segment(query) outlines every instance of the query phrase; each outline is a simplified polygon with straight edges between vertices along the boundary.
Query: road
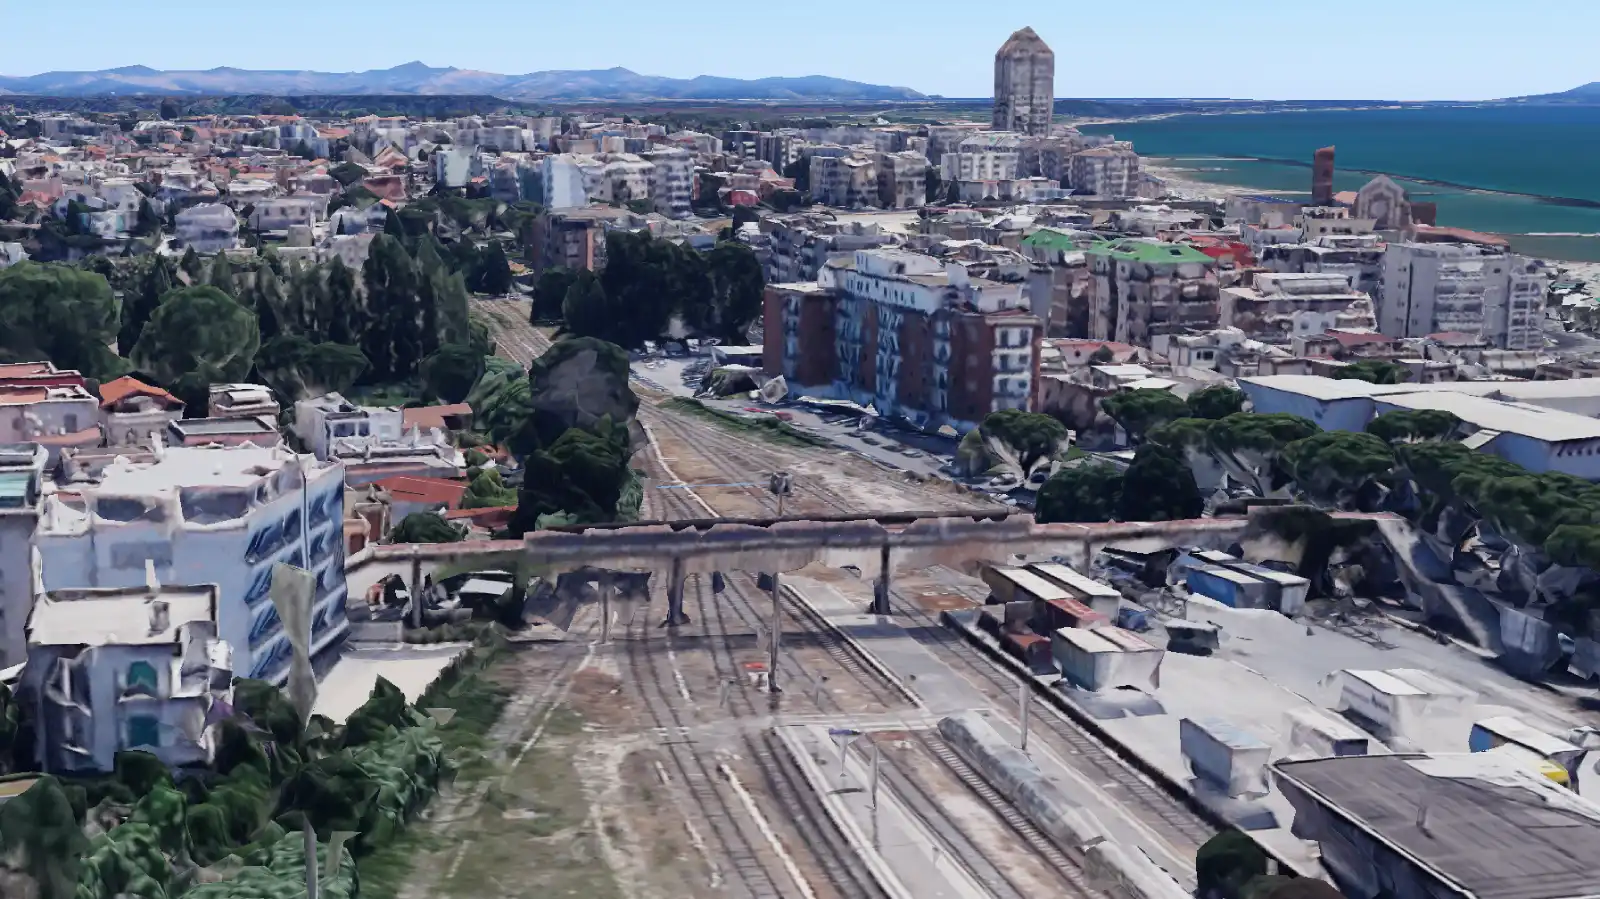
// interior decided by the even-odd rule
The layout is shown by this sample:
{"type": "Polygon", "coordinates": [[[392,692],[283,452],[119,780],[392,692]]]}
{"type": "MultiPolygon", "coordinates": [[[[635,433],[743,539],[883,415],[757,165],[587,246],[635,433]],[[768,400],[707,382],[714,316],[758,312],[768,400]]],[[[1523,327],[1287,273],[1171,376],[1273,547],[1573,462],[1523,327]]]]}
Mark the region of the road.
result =
{"type": "MultiPolygon", "coordinates": [[[[876,896],[881,892],[859,852],[845,841],[770,730],[779,723],[905,719],[905,733],[922,733],[927,724],[897,684],[918,681],[926,691],[947,682],[963,702],[989,703],[999,718],[1012,714],[1018,684],[1014,676],[945,631],[910,595],[897,589],[882,656],[875,656],[787,590],[777,606],[783,645],[777,674],[786,691],[774,697],[750,687],[752,677],[763,676],[773,603],[748,572],[729,572],[720,595],[708,580],[692,576],[684,587],[688,626],[659,628],[665,598],[656,584],[650,597],[616,603],[627,624],[617,641],[598,650],[619,679],[619,701],[630,710],[626,732],[653,736],[647,751],[676,800],[671,807],[702,863],[697,873],[712,896],[876,896]]],[[[998,508],[992,501],[939,482],[890,471],[851,452],[767,442],[661,405],[668,395],[635,378],[650,447],[635,454],[635,466],[647,474],[644,515],[661,520],[774,514],[779,501],[766,491],[766,474],[781,469],[793,474],[795,494],[784,503],[785,514],[998,508]]],[[[980,799],[972,780],[959,777],[920,736],[886,781],[909,808],[921,809],[930,832],[998,897],[1046,892],[1081,896],[1082,873],[1074,862],[1028,836],[1026,820],[980,799]]],[[[1070,768],[1075,780],[1102,794],[1093,803],[1108,816],[1125,815],[1122,829],[1153,833],[1182,857],[1209,834],[1209,826],[1148,783],[1064,717],[1041,711],[1033,738],[1070,768]]],[[[494,329],[499,354],[525,365],[551,345],[547,335],[529,325],[525,302],[480,299],[473,311],[494,329]]],[[[860,449],[905,466],[908,456],[863,444],[860,449]]],[[[823,433],[849,431],[850,426],[802,420],[823,433]]],[[[636,372],[655,382],[663,369],[636,372]]],[[[921,882],[916,871],[906,871],[905,883],[921,882]]]]}

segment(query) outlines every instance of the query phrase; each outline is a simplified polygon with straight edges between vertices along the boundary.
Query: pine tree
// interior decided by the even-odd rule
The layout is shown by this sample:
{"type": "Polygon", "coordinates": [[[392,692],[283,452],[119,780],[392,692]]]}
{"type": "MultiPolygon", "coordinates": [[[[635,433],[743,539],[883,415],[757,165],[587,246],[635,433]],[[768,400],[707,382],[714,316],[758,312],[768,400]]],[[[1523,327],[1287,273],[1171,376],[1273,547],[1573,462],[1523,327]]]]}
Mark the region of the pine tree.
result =
{"type": "Polygon", "coordinates": [[[484,293],[497,296],[509,293],[512,286],[512,273],[503,248],[499,241],[490,241],[487,250],[482,254],[480,262],[479,289],[484,293]]]}
{"type": "Polygon", "coordinates": [[[203,265],[192,244],[187,249],[180,263],[180,267],[189,277],[191,285],[197,285],[204,270],[203,265]]]}
{"type": "Polygon", "coordinates": [[[238,298],[238,285],[235,278],[231,262],[225,252],[218,252],[212,260],[207,280],[209,284],[231,297],[238,298]]]}
{"type": "Polygon", "coordinates": [[[354,273],[344,263],[341,257],[335,256],[329,266],[322,303],[317,310],[318,329],[327,335],[328,340],[347,345],[357,345],[366,323],[365,309],[357,290],[354,273]]]}
{"type": "Polygon", "coordinates": [[[393,381],[413,377],[423,356],[422,319],[418,293],[419,279],[415,262],[398,242],[387,235],[379,234],[372,242],[363,273],[368,302],[373,317],[361,337],[361,346],[372,366],[372,375],[379,380],[393,381]]]}
{"type": "Polygon", "coordinates": [[[119,354],[126,357],[130,354],[142,331],[162,299],[174,286],[173,272],[168,258],[153,253],[149,268],[143,273],[136,290],[125,293],[117,342],[119,354]]]}

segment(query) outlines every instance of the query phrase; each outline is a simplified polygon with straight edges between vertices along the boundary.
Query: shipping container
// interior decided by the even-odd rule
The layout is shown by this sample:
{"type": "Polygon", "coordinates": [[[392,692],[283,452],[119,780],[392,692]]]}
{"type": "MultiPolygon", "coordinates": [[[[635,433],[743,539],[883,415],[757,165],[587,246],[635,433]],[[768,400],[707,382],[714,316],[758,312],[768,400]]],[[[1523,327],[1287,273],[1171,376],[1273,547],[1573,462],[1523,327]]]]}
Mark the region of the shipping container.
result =
{"type": "Polygon", "coordinates": [[[981,578],[991,591],[990,603],[1009,603],[1015,601],[1026,601],[1071,598],[1071,593],[1024,569],[1004,566],[985,565],[981,578]]]}
{"type": "Polygon", "coordinates": [[[1191,569],[1187,572],[1186,585],[1192,594],[1203,596],[1233,608],[1267,608],[1270,587],[1268,583],[1252,576],[1226,567],[1207,565],[1191,569]]]}
{"type": "Polygon", "coordinates": [[[1092,628],[1110,625],[1108,618],[1076,600],[1064,598],[1037,602],[1034,607],[1034,615],[1032,621],[1033,630],[1043,636],[1063,627],[1082,628],[1092,628]]]}
{"type": "Polygon", "coordinates": [[[998,639],[1003,630],[1003,621],[992,608],[984,608],[978,616],[978,625],[979,629],[998,639]]]}
{"type": "Polygon", "coordinates": [[[1286,713],[1291,745],[1296,751],[1306,750],[1318,757],[1368,756],[1371,746],[1370,736],[1343,719],[1314,708],[1295,708],[1286,713]]]}
{"type": "Polygon", "coordinates": [[[1347,714],[1353,714],[1366,723],[1371,723],[1382,736],[1404,736],[1414,733],[1428,715],[1429,693],[1385,671],[1352,669],[1337,672],[1329,678],[1336,682],[1338,692],[1337,709],[1347,714]]]}
{"type": "Polygon", "coordinates": [[[1245,562],[1236,562],[1224,567],[1253,577],[1267,584],[1267,607],[1291,617],[1297,615],[1303,608],[1309,593],[1310,581],[1300,576],[1245,562]]]}
{"type": "Polygon", "coordinates": [[[1386,669],[1386,673],[1401,680],[1428,695],[1426,703],[1430,714],[1467,714],[1477,705],[1478,693],[1422,669],[1406,668],[1386,669]]]}
{"type": "Polygon", "coordinates": [[[1569,776],[1574,775],[1585,754],[1585,750],[1565,740],[1531,726],[1512,716],[1499,716],[1475,722],[1469,736],[1469,749],[1473,752],[1484,752],[1504,746],[1515,746],[1561,767],[1569,776]]]}
{"type": "Polygon", "coordinates": [[[1212,550],[1191,550],[1179,553],[1169,569],[1169,577],[1182,580],[1187,572],[1195,568],[1210,566],[1224,566],[1230,563],[1239,561],[1238,558],[1226,553],[1212,550]]]}
{"type": "Polygon", "coordinates": [[[1052,674],[1056,672],[1056,666],[1052,657],[1051,640],[1033,633],[1008,633],[1001,634],[1000,643],[1003,650],[1027,666],[1032,673],[1039,675],[1052,674]]]}
{"type": "Polygon", "coordinates": [[[1224,720],[1214,718],[1198,719],[1182,718],[1180,722],[1180,748],[1195,776],[1224,791],[1229,797],[1262,796],[1268,792],[1267,771],[1271,750],[1268,745],[1251,734],[1224,720]]]}
{"type": "Polygon", "coordinates": [[[1116,589],[1078,572],[1068,566],[1056,563],[1033,563],[1026,568],[1069,592],[1074,598],[1110,619],[1115,619],[1121,606],[1121,595],[1116,589]]]}
{"type": "Polygon", "coordinates": [[[1062,673],[1074,686],[1093,692],[1120,687],[1144,688],[1158,686],[1162,651],[1126,632],[1111,628],[1093,630],[1066,627],[1055,630],[1051,638],[1051,654],[1062,673]],[[1142,648],[1134,646],[1128,641],[1138,641],[1142,648]]]}
{"type": "Polygon", "coordinates": [[[1169,620],[1162,623],[1168,637],[1168,648],[1174,651],[1192,654],[1207,654],[1218,649],[1220,640],[1220,630],[1217,625],[1206,622],[1183,620],[1169,620]]]}
{"type": "Polygon", "coordinates": [[[1151,627],[1147,610],[1136,607],[1122,607],[1118,612],[1115,623],[1118,627],[1139,632],[1148,631],[1151,627]]]}
{"type": "Polygon", "coordinates": [[[1003,608],[1004,622],[1006,628],[1015,631],[1025,630],[1030,627],[1036,603],[1032,600],[1020,600],[1006,603],[1003,608]]]}

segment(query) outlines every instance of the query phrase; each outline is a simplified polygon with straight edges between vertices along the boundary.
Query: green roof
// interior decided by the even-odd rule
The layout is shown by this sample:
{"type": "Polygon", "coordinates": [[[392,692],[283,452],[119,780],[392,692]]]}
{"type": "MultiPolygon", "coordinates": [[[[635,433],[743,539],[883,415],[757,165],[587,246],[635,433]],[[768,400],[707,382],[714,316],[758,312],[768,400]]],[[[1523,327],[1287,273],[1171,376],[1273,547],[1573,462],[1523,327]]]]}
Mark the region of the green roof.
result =
{"type": "Polygon", "coordinates": [[[1041,228],[1024,239],[1023,243],[1029,246],[1042,247],[1052,250],[1068,251],[1077,249],[1077,245],[1074,241],[1073,235],[1066,232],[1051,228],[1041,228]]]}
{"type": "Polygon", "coordinates": [[[1213,261],[1210,257],[1191,246],[1183,244],[1159,243],[1131,240],[1120,240],[1115,242],[1086,248],[1085,253],[1111,256],[1118,259],[1153,264],[1209,263],[1213,261]]]}

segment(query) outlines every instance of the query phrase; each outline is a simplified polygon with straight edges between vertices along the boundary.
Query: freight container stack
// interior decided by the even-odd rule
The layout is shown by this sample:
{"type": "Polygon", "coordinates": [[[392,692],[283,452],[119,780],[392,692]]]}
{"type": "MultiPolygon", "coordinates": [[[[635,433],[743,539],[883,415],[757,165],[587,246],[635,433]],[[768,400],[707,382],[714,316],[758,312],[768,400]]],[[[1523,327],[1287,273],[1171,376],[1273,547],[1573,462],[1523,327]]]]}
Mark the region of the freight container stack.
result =
{"type": "Polygon", "coordinates": [[[1198,719],[1182,718],[1180,722],[1180,748],[1196,778],[1209,784],[1231,797],[1258,797],[1268,794],[1267,769],[1271,752],[1270,747],[1258,738],[1226,721],[1214,718],[1198,719]]]}
{"type": "Polygon", "coordinates": [[[1054,563],[1035,563],[1027,566],[1028,570],[1070,593],[1073,598],[1103,615],[1110,620],[1115,620],[1121,607],[1121,594],[1114,588],[1080,573],[1065,565],[1054,563]]]}
{"type": "Polygon", "coordinates": [[[1159,669],[1164,653],[1135,635],[1113,627],[1090,629],[1063,627],[1053,632],[1051,639],[1051,653],[1066,679],[1080,689],[1095,692],[1122,687],[1142,688],[1159,686],[1159,669]]]}

